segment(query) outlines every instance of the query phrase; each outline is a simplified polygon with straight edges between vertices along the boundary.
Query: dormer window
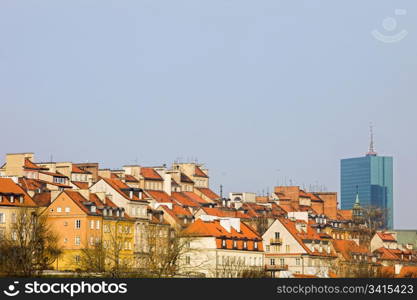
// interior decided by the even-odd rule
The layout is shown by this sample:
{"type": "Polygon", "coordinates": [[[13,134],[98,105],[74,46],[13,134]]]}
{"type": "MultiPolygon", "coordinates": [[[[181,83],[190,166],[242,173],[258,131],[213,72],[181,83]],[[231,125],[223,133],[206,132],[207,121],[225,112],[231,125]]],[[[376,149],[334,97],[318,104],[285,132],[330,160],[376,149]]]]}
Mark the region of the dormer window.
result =
{"type": "Polygon", "coordinates": [[[3,195],[0,195],[0,202],[4,201],[3,200],[3,195]]]}
{"type": "Polygon", "coordinates": [[[92,205],[90,208],[91,212],[94,213],[96,212],[96,206],[92,205]]]}
{"type": "Polygon", "coordinates": [[[119,217],[120,215],[120,213],[118,209],[116,212],[116,216],[119,217]]]}
{"type": "Polygon", "coordinates": [[[103,211],[103,216],[107,216],[107,209],[104,208],[103,211]]]}
{"type": "Polygon", "coordinates": [[[247,241],[244,241],[243,244],[243,248],[246,249],[247,249],[247,241]]]}
{"type": "Polygon", "coordinates": [[[14,195],[11,195],[10,198],[10,202],[13,203],[14,203],[14,195]]]}
{"type": "Polygon", "coordinates": [[[22,194],[19,198],[19,202],[22,204],[24,202],[24,198],[22,194]]]}
{"type": "Polygon", "coordinates": [[[254,249],[257,250],[258,250],[258,243],[256,240],[254,243],[254,249]]]}
{"type": "Polygon", "coordinates": [[[233,240],[233,248],[237,248],[237,241],[235,240],[233,240]]]}
{"type": "Polygon", "coordinates": [[[226,240],[224,239],[222,239],[222,248],[226,248],[226,240]]]}

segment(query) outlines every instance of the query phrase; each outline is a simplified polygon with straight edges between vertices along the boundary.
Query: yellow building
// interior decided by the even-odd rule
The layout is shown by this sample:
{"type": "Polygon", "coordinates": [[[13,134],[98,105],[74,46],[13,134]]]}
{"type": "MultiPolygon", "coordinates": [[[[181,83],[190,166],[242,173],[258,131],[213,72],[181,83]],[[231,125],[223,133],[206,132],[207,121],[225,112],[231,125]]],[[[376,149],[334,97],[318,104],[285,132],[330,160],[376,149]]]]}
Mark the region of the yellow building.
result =
{"type": "Polygon", "coordinates": [[[17,184],[10,178],[0,178],[0,238],[10,234],[11,230],[20,210],[23,209],[36,209],[36,204],[28,194],[17,184]]]}

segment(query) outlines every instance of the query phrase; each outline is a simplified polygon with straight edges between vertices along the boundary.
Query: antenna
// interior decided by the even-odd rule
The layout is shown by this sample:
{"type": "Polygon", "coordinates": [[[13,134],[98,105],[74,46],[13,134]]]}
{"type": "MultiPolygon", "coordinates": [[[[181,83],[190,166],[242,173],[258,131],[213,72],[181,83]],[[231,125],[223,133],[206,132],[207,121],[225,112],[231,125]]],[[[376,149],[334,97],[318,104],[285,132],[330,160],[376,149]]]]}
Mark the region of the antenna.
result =
{"type": "Polygon", "coordinates": [[[375,156],[378,154],[375,151],[374,147],[374,143],[373,126],[371,122],[369,126],[370,132],[370,141],[369,150],[367,154],[365,155],[370,156],[375,156]]]}

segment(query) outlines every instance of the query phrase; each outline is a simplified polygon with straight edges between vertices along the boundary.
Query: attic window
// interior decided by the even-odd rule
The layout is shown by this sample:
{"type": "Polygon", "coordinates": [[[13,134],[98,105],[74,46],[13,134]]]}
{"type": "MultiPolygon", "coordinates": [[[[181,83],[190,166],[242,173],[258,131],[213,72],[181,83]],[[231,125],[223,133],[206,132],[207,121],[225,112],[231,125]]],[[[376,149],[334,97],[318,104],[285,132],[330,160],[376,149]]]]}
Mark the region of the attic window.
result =
{"type": "Polygon", "coordinates": [[[94,205],[90,207],[91,212],[94,213],[96,212],[96,205],[95,207],[94,205]]]}
{"type": "Polygon", "coordinates": [[[3,197],[4,196],[0,195],[0,202],[4,201],[3,200],[3,197]]]}
{"type": "Polygon", "coordinates": [[[233,248],[237,248],[237,241],[235,240],[233,240],[233,248]]]}
{"type": "Polygon", "coordinates": [[[258,248],[258,243],[256,240],[254,243],[254,249],[257,250],[258,248]]]}
{"type": "Polygon", "coordinates": [[[24,201],[24,197],[21,195],[19,198],[19,202],[22,204],[24,201]]]}
{"type": "Polygon", "coordinates": [[[10,198],[10,202],[13,203],[14,203],[14,195],[11,195],[10,198]]]}
{"type": "Polygon", "coordinates": [[[107,209],[103,209],[103,216],[107,216],[107,209]]]}
{"type": "Polygon", "coordinates": [[[225,248],[226,248],[226,240],[224,239],[222,239],[222,247],[225,248]]]}

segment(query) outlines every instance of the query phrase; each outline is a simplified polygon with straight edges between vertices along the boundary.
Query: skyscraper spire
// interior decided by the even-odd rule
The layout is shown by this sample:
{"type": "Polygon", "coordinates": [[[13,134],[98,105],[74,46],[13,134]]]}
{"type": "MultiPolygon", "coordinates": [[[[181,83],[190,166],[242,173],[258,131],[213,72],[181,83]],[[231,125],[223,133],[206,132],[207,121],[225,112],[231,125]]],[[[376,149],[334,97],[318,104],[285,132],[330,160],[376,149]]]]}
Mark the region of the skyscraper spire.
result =
{"type": "Polygon", "coordinates": [[[370,143],[368,153],[365,155],[370,156],[375,156],[378,154],[375,152],[374,145],[374,141],[373,130],[373,126],[371,122],[370,125],[370,143]]]}

